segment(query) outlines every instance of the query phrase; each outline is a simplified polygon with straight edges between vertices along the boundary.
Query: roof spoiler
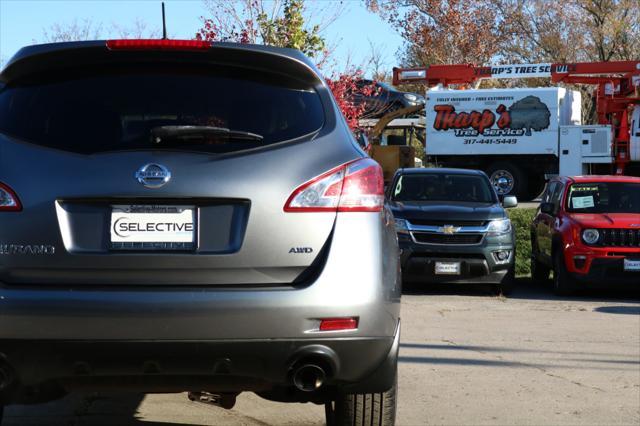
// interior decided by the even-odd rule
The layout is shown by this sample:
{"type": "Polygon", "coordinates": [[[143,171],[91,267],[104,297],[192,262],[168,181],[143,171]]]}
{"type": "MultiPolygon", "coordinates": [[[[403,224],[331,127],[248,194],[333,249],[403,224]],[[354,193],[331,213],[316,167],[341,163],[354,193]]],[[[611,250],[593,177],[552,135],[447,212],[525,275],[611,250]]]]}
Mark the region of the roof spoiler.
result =
{"type": "Polygon", "coordinates": [[[254,45],[230,43],[216,43],[194,40],[160,40],[107,40],[56,43],[28,46],[17,52],[0,74],[0,82],[7,83],[33,74],[62,71],[80,66],[105,65],[121,63],[169,62],[237,66],[262,72],[266,71],[283,75],[311,85],[324,84],[320,74],[313,64],[301,52],[291,49],[254,45]]]}

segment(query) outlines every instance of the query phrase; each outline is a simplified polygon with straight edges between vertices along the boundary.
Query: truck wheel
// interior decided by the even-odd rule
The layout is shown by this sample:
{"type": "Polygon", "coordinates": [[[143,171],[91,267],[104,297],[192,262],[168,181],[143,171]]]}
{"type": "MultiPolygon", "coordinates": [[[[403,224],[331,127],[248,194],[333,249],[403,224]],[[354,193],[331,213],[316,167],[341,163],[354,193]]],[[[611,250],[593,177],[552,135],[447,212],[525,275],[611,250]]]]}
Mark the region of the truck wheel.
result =
{"type": "Polygon", "coordinates": [[[524,200],[529,200],[528,195],[528,183],[526,177],[520,168],[508,162],[497,162],[492,164],[487,168],[486,172],[490,179],[491,183],[494,187],[498,195],[514,195],[524,200]]]}
{"type": "Polygon", "coordinates": [[[515,265],[513,265],[505,275],[502,279],[500,283],[496,287],[496,291],[498,295],[506,296],[510,295],[514,287],[515,281],[515,265]]]}
{"type": "Polygon", "coordinates": [[[393,387],[389,390],[383,393],[367,394],[349,394],[338,396],[336,400],[325,404],[326,422],[328,426],[391,426],[395,425],[395,421],[397,405],[397,375],[396,381],[393,387]]]}
{"type": "Polygon", "coordinates": [[[553,282],[554,294],[562,296],[567,296],[573,294],[576,289],[573,279],[567,270],[565,265],[563,253],[560,251],[555,254],[554,259],[554,278],[553,282]]]}

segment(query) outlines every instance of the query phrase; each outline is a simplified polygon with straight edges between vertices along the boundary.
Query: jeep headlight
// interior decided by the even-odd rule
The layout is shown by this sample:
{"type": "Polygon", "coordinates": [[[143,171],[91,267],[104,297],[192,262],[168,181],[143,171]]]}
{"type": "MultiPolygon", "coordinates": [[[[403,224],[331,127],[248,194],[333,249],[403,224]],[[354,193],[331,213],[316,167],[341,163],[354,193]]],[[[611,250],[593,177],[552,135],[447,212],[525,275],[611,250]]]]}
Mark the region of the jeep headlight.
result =
{"type": "Polygon", "coordinates": [[[599,236],[599,231],[596,229],[587,229],[583,230],[582,235],[583,241],[587,244],[591,245],[596,243],[599,239],[600,235],[599,236]]]}
{"type": "Polygon", "coordinates": [[[396,232],[401,233],[407,234],[409,233],[407,220],[403,219],[400,219],[396,218],[395,220],[394,218],[396,232]]]}
{"type": "Polygon", "coordinates": [[[506,219],[491,220],[488,226],[488,235],[501,235],[511,233],[512,227],[510,219],[504,218],[506,219]]]}

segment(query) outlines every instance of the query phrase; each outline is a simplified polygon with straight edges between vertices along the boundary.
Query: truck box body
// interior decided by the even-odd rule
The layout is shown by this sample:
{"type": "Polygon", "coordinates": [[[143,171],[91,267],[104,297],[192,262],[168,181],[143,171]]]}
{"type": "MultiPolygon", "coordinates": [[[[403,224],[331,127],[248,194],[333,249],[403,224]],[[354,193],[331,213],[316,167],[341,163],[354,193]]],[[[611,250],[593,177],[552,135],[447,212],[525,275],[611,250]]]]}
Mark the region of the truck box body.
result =
{"type": "Polygon", "coordinates": [[[579,92],[558,88],[521,89],[445,90],[431,90],[427,92],[426,115],[426,125],[427,131],[426,144],[427,154],[431,156],[446,155],[558,155],[559,125],[581,125],[581,97],[579,92]]]}

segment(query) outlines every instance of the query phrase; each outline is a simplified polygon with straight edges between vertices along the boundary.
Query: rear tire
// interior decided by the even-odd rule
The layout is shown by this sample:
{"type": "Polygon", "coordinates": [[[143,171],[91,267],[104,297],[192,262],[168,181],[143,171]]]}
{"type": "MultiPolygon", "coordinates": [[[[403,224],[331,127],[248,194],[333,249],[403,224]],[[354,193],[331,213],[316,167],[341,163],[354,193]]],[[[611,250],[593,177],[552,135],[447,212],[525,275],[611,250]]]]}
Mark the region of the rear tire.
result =
{"type": "Polygon", "coordinates": [[[512,163],[508,162],[497,162],[490,165],[486,170],[488,176],[497,193],[502,196],[507,195],[514,195],[523,200],[528,201],[529,190],[528,185],[528,179],[521,169],[512,163]]]}
{"type": "Polygon", "coordinates": [[[396,379],[392,388],[387,391],[382,393],[366,394],[348,394],[338,396],[336,400],[325,404],[326,423],[330,426],[391,426],[395,425],[396,412],[397,408],[397,372],[396,379]]]}
{"type": "Polygon", "coordinates": [[[567,270],[562,252],[557,252],[554,256],[554,274],[553,287],[555,295],[566,296],[575,293],[576,287],[573,279],[567,270]]]}

